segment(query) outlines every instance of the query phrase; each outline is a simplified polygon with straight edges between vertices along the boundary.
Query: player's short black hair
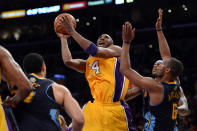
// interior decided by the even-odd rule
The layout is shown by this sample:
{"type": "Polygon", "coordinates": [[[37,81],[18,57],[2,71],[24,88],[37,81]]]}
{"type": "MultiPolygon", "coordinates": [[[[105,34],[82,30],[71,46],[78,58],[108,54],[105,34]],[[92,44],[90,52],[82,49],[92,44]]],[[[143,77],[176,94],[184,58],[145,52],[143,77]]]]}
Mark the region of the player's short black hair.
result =
{"type": "Polygon", "coordinates": [[[42,68],[43,62],[44,62],[43,58],[40,54],[36,53],[29,53],[31,54],[27,54],[24,59],[23,62],[23,67],[24,71],[28,74],[33,73],[40,73],[42,68]]]}
{"type": "Polygon", "coordinates": [[[183,65],[181,61],[177,59],[172,57],[169,62],[168,65],[168,66],[171,70],[171,73],[173,77],[177,77],[181,75],[183,73],[183,69],[184,69],[183,65]]]}

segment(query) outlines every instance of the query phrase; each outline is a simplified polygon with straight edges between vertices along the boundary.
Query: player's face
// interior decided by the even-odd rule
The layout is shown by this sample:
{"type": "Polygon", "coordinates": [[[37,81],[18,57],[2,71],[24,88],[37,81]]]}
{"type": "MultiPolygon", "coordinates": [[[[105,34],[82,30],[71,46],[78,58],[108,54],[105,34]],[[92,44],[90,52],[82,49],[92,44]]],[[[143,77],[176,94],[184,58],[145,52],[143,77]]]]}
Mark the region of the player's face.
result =
{"type": "Polygon", "coordinates": [[[97,42],[97,46],[100,47],[102,47],[106,48],[112,44],[113,44],[113,41],[111,37],[107,34],[103,34],[98,38],[97,42]]]}
{"type": "Polygon", "coordinates": [[[160,64],[162,64],[162,62],[156,62],[153,67],[152,71],[152,75],[157,77],[157,71],[160,64]]]}
{"type": "Polygon", "coordinates": [[[159,64],[156,66],[155,76],[156,75],[158,77],[162,77],[164,75],[165,71],[165,66],[164,62],[159,64]]]}
{"type": "Polygon", "coordinates": [[[164,63],[159,64],[157,70],[157,76],[161,77],[165,75],[165,74],[168,69],[168,64],[170,60],[171,59],[167,59],[162,62],[164,63]]]}

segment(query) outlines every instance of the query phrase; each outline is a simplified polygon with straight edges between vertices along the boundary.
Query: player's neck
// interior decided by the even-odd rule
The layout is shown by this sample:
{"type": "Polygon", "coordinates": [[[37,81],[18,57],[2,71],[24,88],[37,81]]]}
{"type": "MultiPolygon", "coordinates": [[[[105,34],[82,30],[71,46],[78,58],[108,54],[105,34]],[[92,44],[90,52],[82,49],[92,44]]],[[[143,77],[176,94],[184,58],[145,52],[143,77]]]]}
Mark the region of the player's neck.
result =
{"type": "Polygon", "coordinates": [[[159,77],[155,77],[155,80],[158,82],[162,81],[161,80],[161,78],[159,77]]]}
{"type": "Polygon", "coordinates": [[[165,75],[159,80],[162,82],[166,82],[166,83],[170,82],[174,82],[174,79],[169,75],[165,75]]]}

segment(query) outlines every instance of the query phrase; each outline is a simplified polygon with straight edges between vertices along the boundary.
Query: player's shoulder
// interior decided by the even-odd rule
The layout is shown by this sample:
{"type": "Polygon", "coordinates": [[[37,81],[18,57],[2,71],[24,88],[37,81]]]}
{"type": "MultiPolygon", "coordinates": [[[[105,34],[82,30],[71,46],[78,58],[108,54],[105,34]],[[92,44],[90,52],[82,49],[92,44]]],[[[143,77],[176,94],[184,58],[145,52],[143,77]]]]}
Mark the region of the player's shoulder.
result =
{"type": "Polygon", "coordinates": [[[69,92],[69,90],[67,89],[68,88],[63,85],[59,84],[55,82],[52,84],[52,88],[54,88],[60,91],[64,91],[69,92]]]}

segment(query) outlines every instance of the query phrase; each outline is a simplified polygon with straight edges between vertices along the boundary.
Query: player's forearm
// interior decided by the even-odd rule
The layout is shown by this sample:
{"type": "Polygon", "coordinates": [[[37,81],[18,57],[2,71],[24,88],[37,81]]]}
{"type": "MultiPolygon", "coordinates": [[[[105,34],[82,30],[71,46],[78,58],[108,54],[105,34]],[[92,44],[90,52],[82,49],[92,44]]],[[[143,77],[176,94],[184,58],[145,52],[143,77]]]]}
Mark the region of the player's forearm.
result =
{"type": "Polygon", "coordinates": [[[22,69],[18,75],[16,75],[20,78],[17,80],[16,86],[17,84],[18,90],[16,94],[17,95],[18,95],[23,99],[25,99],[29,94],[32,90],[32,86],[31,82],[26,78],[27,77],[23,74],[22,69]]]}
{"type": "MultiPolygon", "coordinates": [[[[185,116],[189,114],[189,110],[187,100],[183,92],[183,90],[181,96],[182,97],[180,97],[178,109],[179,113],[181,116],[185,116]]],[[[181,90],[182,90],[182,89],[181,88],[181,90]]]]}
{"type": "Polygon", "coordinates": [[[32,90],[28,89],[24,88],[25,89],[18,89],[17,93],[14,95],[18,98],[17,99],[21,100],[20,101],[25,99],[29,94],[31,91],[32,90]]]}
{"type": "Polygon", "coordinates": [[[72,120],[72,131],[81,131],[83,127],[83,123],[79,123],[75,121],[72,120]]]}
{"type": "Polygon", "coordinates": [[[86,39],[77,32],[75,30],[73,34],[72,35],[72,36],[75,40],[80,46],[84,51],[89,47],[92,42],[86,39]]]}
{"type": "Polygon", "coordinates": [[[12,83],[13,82],[14,82],[18,88],[18,90],[14,98],[16,98],[16,99],[21,101],[22,100],[26,98],[32,90],[32,85],[31,83],[25,75],[22,70],[20,66],[13,60],[10,64],[9,62],[9,65],[6,66],[11,69],[9,70],[7,70],[6,74],[8,79],[10,79],[12,83]]]}
{"type": "Polygon", "coordinates": [[[70,61],[72,60],[72,56],[69,49],[67,42],[67,39],[63,38],[61,38],[61,46],[62,54],[62,58],[65,64],[70,61]]]}
{"type": "Polygon", "coordinates": [[[125,75],[126,71],[127,73],[130,68],[130,58],[129,54],[130,44],[127,44],[123,43],[121,55],[120,62],[120,72],[124,74],[125,75]]]}
{"type": "Polygon", "coordinates": [[[72,115],[72,130],[75,131],[81,131],[83,127],[84,123],[84,117],[82,112],[78,104],[74,99],[72,104],[73,108],[71,108],[70,115],[71,117],[72,115]]]}
{"type": "Polygon", "coordinates": [[[134,87],[130,89],[127,91],[126,97],[125,95],[125,100],[128,101],[132,99],[133,99],[141,94],[141,89],[137,87],[134,87]]]}
{"type": "Polygon", "coordinates": [[[16,84],[18,88],[17,92],[16,93],[12,98],[12,103],[15,107],[20,101],[23,101],[29,94],[32,90],[32,84],[27,80],[21,79],[21,83],[19,85],[18,81],[17,84],[16,84]]]}
{"type": "Polygon", "coordinates": [[[159,45],[160,54],[162,58],[163,59],[171,57],[171,55],[169,47],[166,39],[162,31],[161,29],[161,31],[157,31],[157,33],[159,45]]]}

